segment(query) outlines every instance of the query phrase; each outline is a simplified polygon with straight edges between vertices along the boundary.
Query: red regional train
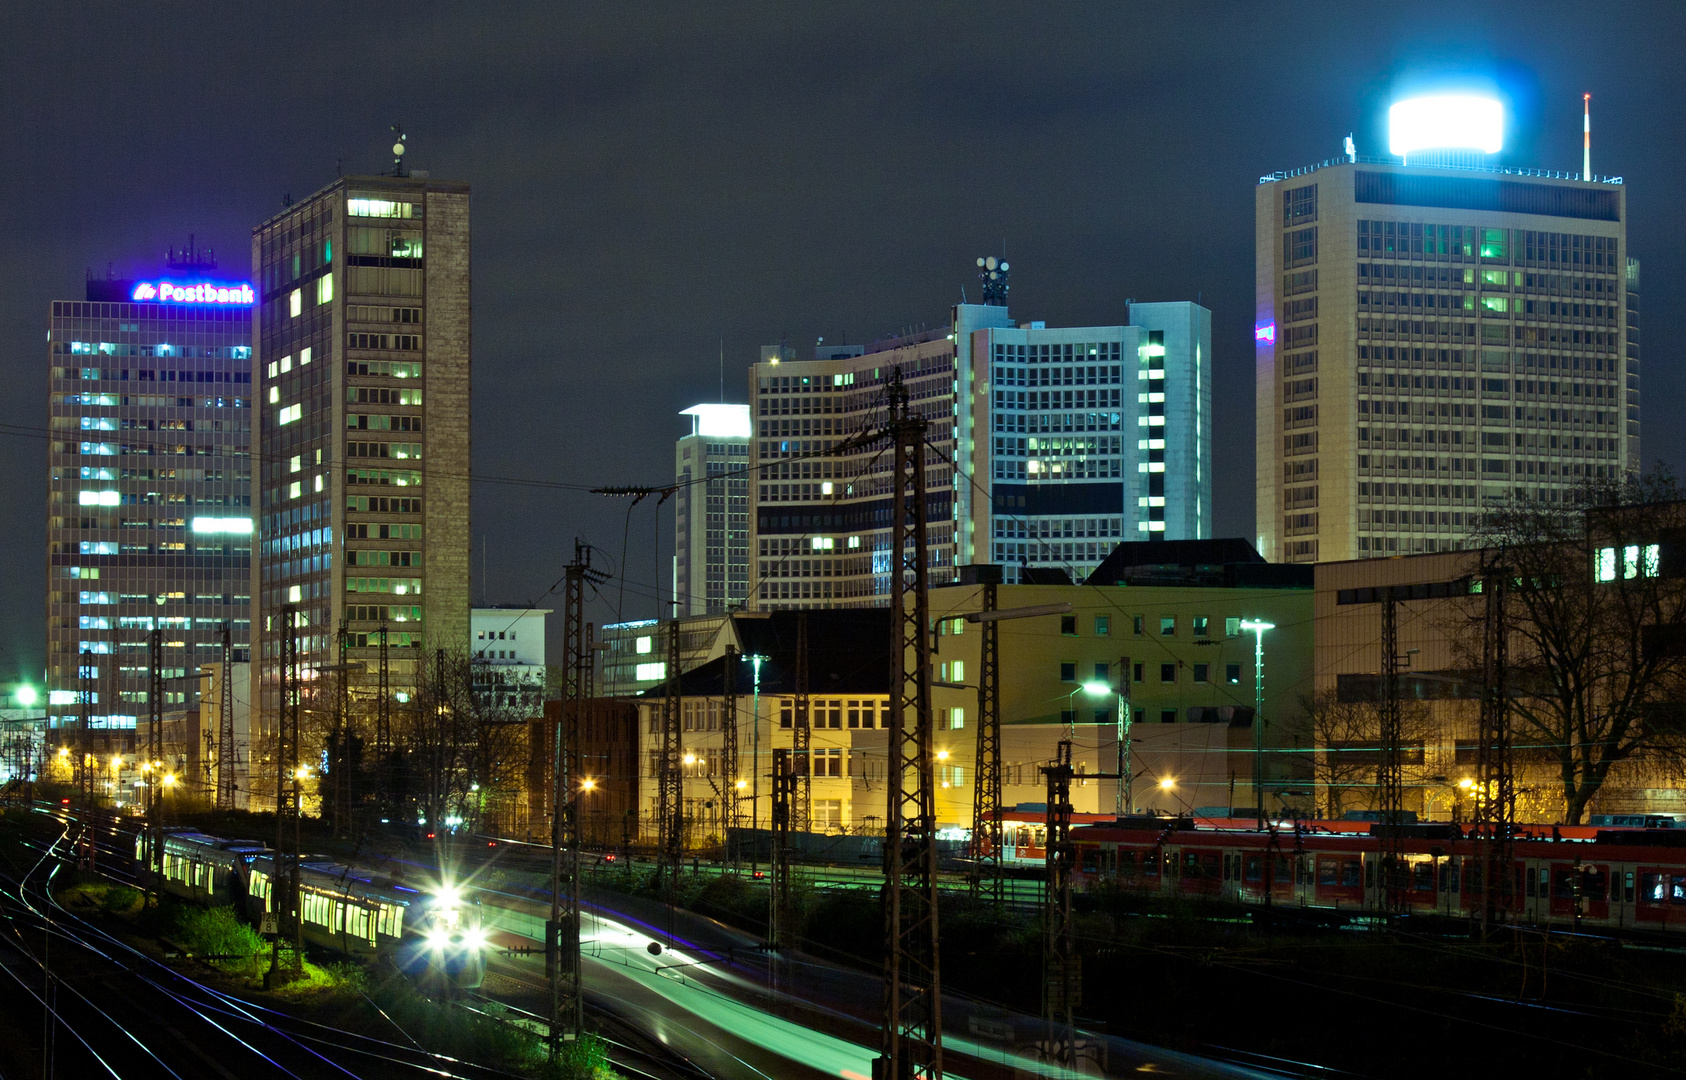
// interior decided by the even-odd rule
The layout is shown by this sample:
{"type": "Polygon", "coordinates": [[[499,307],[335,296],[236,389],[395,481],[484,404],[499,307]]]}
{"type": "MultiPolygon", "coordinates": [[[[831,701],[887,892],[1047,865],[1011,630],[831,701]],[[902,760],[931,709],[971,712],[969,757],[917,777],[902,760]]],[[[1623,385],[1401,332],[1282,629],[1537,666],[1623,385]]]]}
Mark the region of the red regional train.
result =
{"type": "MultiPolygon", "coordinates": [[[[1078,814],[1072,831],[1079,880],[1113,879],[1144,894],[1222,899],[1249,904],[1271,904],[1353,911],[1378,910],[1386,900],[1377,869],[1384,841],[1379,826],[1363,821],[1301,821],[1258,830],[1252,819],[1111,817],[1078,814]]],[[[1581,926],[1686,931],[1686,828],[1520,825],[1512,849],[1513,882],[1500,901],[1516,921],[1540,923],[1575,921],[1581,926]]],[[[1454,825],[1435,823],[1399,826],[1406,869],[1404,905],[1411,912],[1470,917],[1483,909],[1483,845],[1454,825]]],[[[1043,862],[1045,831],[1039,815],[1010,811],[1004,814],[1004,862],[1027,870],[1043,862]]]]}

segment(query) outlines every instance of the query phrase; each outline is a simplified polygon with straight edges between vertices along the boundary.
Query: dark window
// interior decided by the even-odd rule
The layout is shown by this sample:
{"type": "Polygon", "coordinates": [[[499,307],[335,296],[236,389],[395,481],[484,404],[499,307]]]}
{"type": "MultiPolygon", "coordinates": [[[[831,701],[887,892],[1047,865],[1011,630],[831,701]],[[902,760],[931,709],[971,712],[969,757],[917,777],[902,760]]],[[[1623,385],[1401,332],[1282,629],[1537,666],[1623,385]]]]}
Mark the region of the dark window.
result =
{"type": "Polygon", "coordinates": [[[1063,682],[1076,682],[1076,662],[1061,662],[1060,667],[1060,680],[1063,682]]]}
{"type": "Polygon", "coordinates": [[[1177,665],[1174,663],[1162,663],[1160,666],[1160,677],[1162,683],[1174,683],[1176,680],[1176,671],[1177,665]]]}
{"type": "Polygon", "coordinates": [[[1160,723],[1175,723],[1177,718],[1177,710],[1173,708],[1168,709],[1162,709],[1160,712],[1160,723]]]}
{"type": "Polygon", "coordinates": [[[1062,635],[1074,636],[1078,633],[1077,626],[1077,617],[1072,615],[1061,616],[1060,627],[1060,631],[1062,635]]]}

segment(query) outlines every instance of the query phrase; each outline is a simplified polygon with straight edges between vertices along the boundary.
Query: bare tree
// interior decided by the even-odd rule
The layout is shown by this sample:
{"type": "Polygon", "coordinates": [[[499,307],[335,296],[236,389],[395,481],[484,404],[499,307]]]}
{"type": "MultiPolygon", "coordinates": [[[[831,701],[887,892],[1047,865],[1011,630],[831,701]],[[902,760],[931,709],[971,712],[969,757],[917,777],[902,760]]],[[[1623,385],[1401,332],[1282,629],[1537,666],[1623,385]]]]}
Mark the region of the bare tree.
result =
{"type": "MultiPolygon", "coordinates": [[[[1305,749],[1314,783],[1321,798],[1317,810],[1333,820],[1349,809],[1375,809],[1377,799],[1378,772],[1381,762],[1381,713],[1378,701],[1371,695],[1344,694],[1333,688],[1301,699],[1301,709],[1291,728],[1296,745],[1305,749]]],[[[1425,702],[1409,699],[1401,701],[1401,737],[1405,747],[1405,784],[1415,786],[1428,778],[1421,749],[1433,734],[1430,712],[1425,702]]]]}
{"type": "MultiPolygon", "coordinates": [[[[1509,576],[1509,669],[1516,745],[1542,755],[1554,770],[1561,793],[1564,821],[1577,824],[1605,786],[1612,768],[1637,756],[1678,758],[1684,742],[1678,704],[1686,697],[1686,550],[1676,547],[1686,536],[1686,505],[1671,475],[1661,472],[1641,479],[1590,481],[1564,503],[1518,502],[1487,512],[1474,540],[1482,546],[1480,576],[1509,576]]],[[[1480,621],[1474,620],[1464,649],[1479,651],[1480,621]]]]}

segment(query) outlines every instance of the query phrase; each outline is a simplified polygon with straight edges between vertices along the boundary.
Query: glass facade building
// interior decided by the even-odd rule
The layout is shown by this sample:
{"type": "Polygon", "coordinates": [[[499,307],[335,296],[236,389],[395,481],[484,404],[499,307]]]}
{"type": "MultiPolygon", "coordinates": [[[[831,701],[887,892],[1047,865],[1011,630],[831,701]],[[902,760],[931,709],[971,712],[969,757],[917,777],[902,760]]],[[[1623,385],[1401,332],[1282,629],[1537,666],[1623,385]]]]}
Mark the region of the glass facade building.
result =
{"type": "Polygon", "coordinates": [[[958,567],[972,563],[1001,563],[1008,582],[1019,582],[1027,569],[1054,568],[1080,582],[1123,540],[1207,538],[1210,530],[1210,312],[1197,304],[1130,304],[1126,326],[1066,327],[1013,323],[1006,305],[955,305],[949,326],[866,346],[820,346],[812,360],[791,360],[786,350],[768,349],[749,375],[755,434],[754,594],[759,608],[870,606],[887,602],[892,567],[888,520],[890,456],[874,446],[834,454],[838,442],[886,423],[886,381],[899,370],[914,407],[929,423],[925,468],[933,584],[958,580],[958,567]]]}
{"type": "Polygon", "coordinates": [[[200,665],[222,661],[225,630],[239,661],[245,659],[250,633],[252,346],[249,286],[221,284],[221,297],[204,286],[216,273],[213,265],[173,262],[153,281],[89,280],[85,301],[53,301],[49,326],[46,680],[51,727],[75,727],[86,709],[97,747],[119,751],[133,748],[135,723],[149,714],[151,631],[162,631],[163,710],[169,712],[195,704],[200,665]]]}

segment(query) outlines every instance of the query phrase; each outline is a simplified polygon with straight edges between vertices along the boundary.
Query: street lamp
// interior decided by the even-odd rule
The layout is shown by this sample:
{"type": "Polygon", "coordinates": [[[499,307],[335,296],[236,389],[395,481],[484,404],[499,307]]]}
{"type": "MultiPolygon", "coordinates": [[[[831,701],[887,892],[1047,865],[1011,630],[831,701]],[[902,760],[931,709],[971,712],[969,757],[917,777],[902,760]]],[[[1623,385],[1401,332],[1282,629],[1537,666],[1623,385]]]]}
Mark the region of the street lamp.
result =
{"type": "Polygon", "coordinates": [[[1066,725],[1066,733],[1068,738],[1075,738],[1076,712],[1074,706],[1074,698],[1079,692],[1084,693],[1091,697],[1099,698],[1113,693],[1113,689],[1108,684],[1098,681],[1089,681],[1081,684],[1068,694],[1068,706],[1066,713],[1069,719],[1066,725]]]}
{"type": "Polygon", "coordinates": [[[1254,619],[1243,619],[1239,625],[1241,630],[1253,633],[1255,637],[1255,710],[1253,721],[1255,749],[1254,764],[1254,780],[1257,828],[1262,830],[1264,826],[1264,809],[1263,786],[1264,777],[1262,728],[1263,724],[1263,663],[1262,640],[1263,633],[1275,628],[1275,623],[1254,619]]]}

